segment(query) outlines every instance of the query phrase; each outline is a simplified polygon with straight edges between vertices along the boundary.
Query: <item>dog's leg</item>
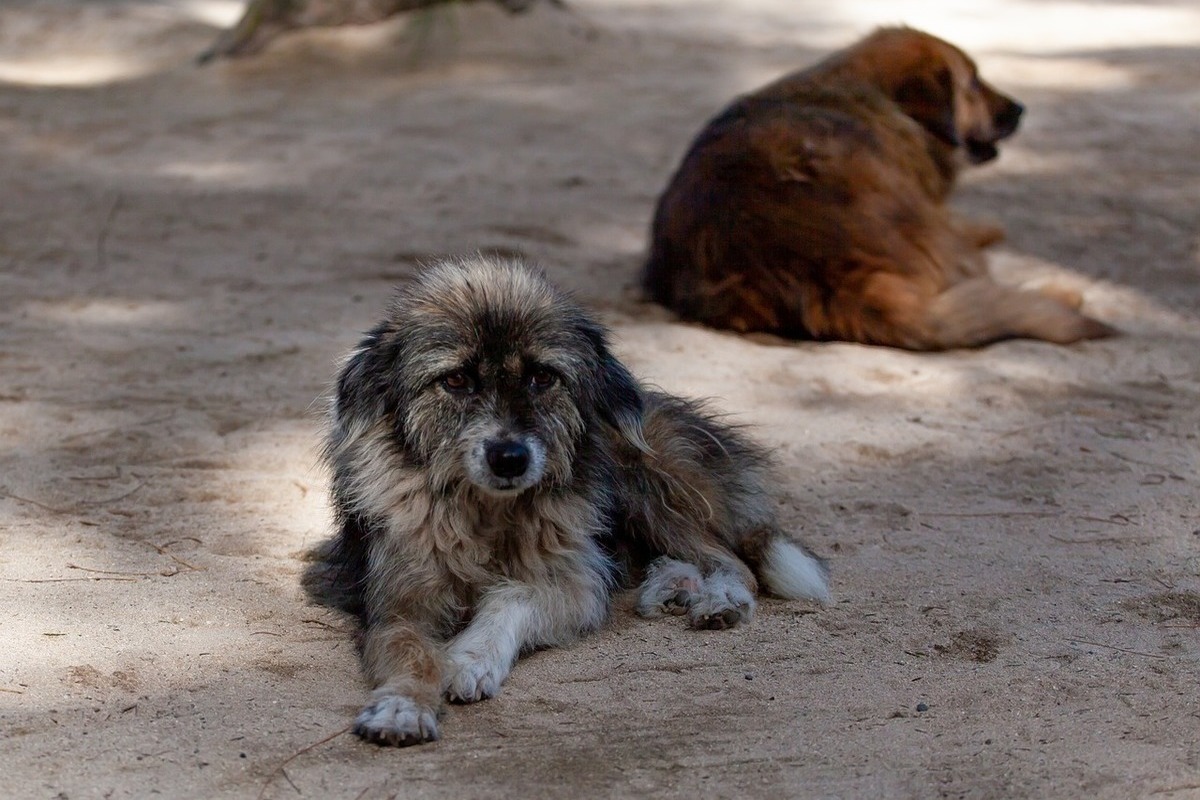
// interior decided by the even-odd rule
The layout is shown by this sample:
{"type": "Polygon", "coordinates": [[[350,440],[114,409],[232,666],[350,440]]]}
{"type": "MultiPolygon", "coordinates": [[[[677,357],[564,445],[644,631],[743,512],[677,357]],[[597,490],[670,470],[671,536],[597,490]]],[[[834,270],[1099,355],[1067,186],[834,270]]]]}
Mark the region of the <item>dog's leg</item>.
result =
{"type": "Polygon", "coordinates": [[[366,740],[385,745],[406,746],[436,740],[438,736],[437,720],[441,702],[442,664],[440,654],[432,641],[415,626],[407,621],[368,627],[363,646],[363,664],[368,679],[374,687],[372,702],[361,711],[354,723],[354,732],[366,740]]]}
{"type": "Polygon", "coordinates": [[[918,350],[936,350],[982,346],[1005,339],[1028,338],[1065,344],[1117,334],[1115,329],[1040,291],[1027,291],[999,284],[988,277],[970,278],[934,295],[898,274],[878,273],[869,279],[861,297],[844,298],[841,305],[831,307],[831,331],[821,333],[825,337],[918,350]]]}
{"type": "Polygon", "coordinates": [[[690,624],[697,629],[725,629],[750,620],[756,607],[754,580],[745,564],[731,556],[709,560],[708,574],[703,576],[699,568],[691,563],[664,555],[652,562],[639,592],[637,612],[644,617],[687,614],[690,624]]]}
{"type": "Polygon", "coordinates": [[[747,581],[748,569],[739,562],[738,566],[721,565],[705,576],[701,589],[688,611],[689,624],[698,629],[719,630],[733,627],[743,622],[749,622],[756,608],[755,589],[747,581]]]}
{"type": "Polygon", "coordinates": [[[646,577],[640,588],[637,614],[649,618],[665,615],[684,615],[694,604],[704,582],[698,568],[692,564],[664,556],[653,561],[648,567],[646,577]]]}
{"type": "Polygon", "coordinates": [[[1036,292],[1053,299],[1073,309],[1077,310],[1082,307],[1084,298],[1082,292],[1076,289],[1055,283],[1046,283],[1042,284],[1021,286],[1023,290],[1036,292]]]}
{"type": "Polygon", "coordinates": [[[1064,344],[1114,335],[1117,331],[1106,324],[1085,315],[1057,298],[1038,291],[1026,291],[998,284],[987,278],[977,278],[955,285],[936,297],[926,310],[931,345],[936,348],[972,347],[1012,338],[1029,338],[1064,344]]]}
{"type": "Polygon", "coordinates": [[[603,579],[599,577],[572,580],[572,575],[538,585],[509,581],[498,584],[485,592],[470,623],[447,645],[448,677],[445,692],[451,701],[468,703],[495,697],[521,652],[531,648],[565,643],[599,626],[608,615],[608,590],[603,579]]]}

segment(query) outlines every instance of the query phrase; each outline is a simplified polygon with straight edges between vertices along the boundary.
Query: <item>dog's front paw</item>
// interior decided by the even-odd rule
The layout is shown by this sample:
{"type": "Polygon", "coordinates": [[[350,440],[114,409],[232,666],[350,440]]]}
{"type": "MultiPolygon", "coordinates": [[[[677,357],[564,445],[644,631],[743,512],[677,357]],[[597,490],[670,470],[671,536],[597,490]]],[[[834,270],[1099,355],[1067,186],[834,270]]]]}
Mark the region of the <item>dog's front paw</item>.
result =
{"type": "Polygon", "coordinates": [[[688,610],[689,621],[693,628],[715,630],[731,628],[743,622],[747,622],[751,619],[755,606],[754,596],[741,580],[734,575],[727,573],[717,572],[705,580],[700,593],[688,610]]]}
{"type": "Polygon", "coordinates": [[[467,653],[450,655],[451,664],[450,677],[446,691],[446,696],[450,701],[460,703],[470,703],[495,697],[499,692],[502,683],[509,671],[509,666],[496,664],[492,660],[467,653]]]}
{"type": "Polygon", "coordinates": [[[418,704],[410,698],[392,694],[386,694],[378,697],[360,712],[354,723],[353,730],[355,734],[366,740],[380,745],[407,746],[438,740],[437,715],[436,710],[418,704]]]}

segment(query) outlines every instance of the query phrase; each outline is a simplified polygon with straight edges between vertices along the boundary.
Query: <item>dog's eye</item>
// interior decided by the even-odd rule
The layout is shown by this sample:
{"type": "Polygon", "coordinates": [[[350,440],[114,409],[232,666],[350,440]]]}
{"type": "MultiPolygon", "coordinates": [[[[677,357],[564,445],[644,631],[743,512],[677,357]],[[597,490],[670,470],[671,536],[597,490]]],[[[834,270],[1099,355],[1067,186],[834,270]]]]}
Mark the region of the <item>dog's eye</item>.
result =
{"type": "Polygon", "coordinates": [[[448,374],[442,378],[441,383],[442,387],[447,391],[453,394],[467,394],[473,392],[474,388],[474,382],[468,374],[461,370],[457,370],[448,374]]]}
{"type": "Polygon", "coordinates": [[[530,374],[528,379],[530,387],[536,391],[543,391],[553,386],[557,381],[557,376],[550,370],[543,368],[536,368],[530,374]]]}

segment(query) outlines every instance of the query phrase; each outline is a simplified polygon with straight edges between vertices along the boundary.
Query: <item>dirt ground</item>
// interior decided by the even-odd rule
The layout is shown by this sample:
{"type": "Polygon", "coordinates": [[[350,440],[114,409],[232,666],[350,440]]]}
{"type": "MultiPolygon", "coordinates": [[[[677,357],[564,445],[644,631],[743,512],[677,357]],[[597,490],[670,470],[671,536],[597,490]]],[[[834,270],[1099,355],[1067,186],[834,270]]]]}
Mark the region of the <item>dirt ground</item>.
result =
{"type": "Polygon", "coordinates": [[[198,69],[189,62],[241,8],[231,0],[6,0],[0,10],[0,707],[0,794],[13,797],[660,798],[1200,797],[1200,8],[1192,2],[701,0],[579,0],[512,19],[489,6],[468,6],[364,29],[298,34],[253,60],[198,69]],[[678,620],[640,621],[624,606],[600,635],[523,660],[497,700],[449,710],[438,744],[398,751],[365,745],[343,731],[365,697],[346,620],[307,601],[298,584],[305,553],[327,534],[329,517],[317,455],[320,402],[338,362],[421,258],[480,249],[527,255],[614,325],[620,353],[640,375],[676,392],[712,397],[773,447],[780,465],[782,517],[832,562],[835,604],[823,609],[766,600],[752,625],[732,632],[692,633],[678,620]],[[927,355],[858,346],[750,340],[678,323],[632,293],[654,200],[695,130],[728,99],[883,24],[905,21],[955,41],[977,56],[987,77],[1028,104],[1025,126],[999,159],[967,180],[958,205],[1005,222],[1010,237],[994,256],[996,273],[1018,282],[1055,278],[1084,289],[1088,308],[1128,335],[1067,348],[1017,341],[973,352],[927,355]]]}

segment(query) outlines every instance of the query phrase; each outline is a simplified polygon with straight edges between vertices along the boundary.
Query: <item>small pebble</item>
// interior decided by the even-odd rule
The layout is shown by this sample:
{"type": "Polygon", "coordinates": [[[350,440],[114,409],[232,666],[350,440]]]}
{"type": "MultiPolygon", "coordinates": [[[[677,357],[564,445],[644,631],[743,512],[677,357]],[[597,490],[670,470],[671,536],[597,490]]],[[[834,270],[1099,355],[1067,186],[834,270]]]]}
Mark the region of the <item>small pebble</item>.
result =
{"type": "Polygon", "coordinates": [[[747,680],[753,680],[754,678],[753,674],[751,673],[745,673],[743,677],[747,680]]]}
{"type": "Polygon", "coordinates": [[[916,712],[924,712],[928,710],[929,706],[923,702],[921,702],[916,705],[916,712]]]}

